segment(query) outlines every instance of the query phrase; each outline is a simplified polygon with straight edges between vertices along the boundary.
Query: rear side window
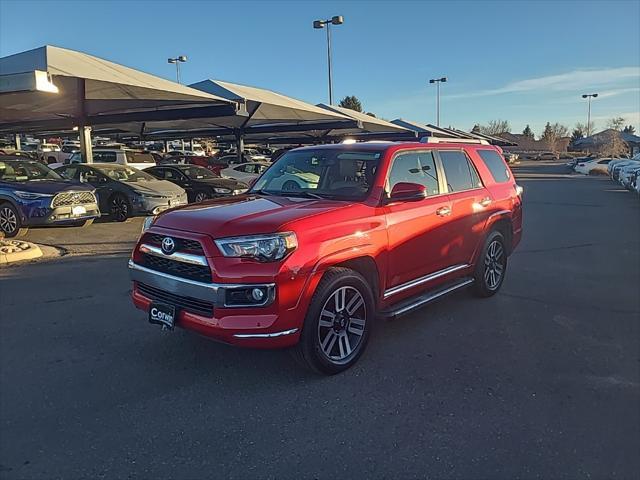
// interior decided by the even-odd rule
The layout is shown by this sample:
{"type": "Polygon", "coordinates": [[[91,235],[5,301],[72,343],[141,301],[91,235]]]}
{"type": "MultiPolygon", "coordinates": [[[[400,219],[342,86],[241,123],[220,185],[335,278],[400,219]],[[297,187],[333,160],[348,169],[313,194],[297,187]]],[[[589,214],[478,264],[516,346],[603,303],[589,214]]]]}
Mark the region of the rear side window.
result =
{"type": "Polygon", "coordinates": [[[93,153],[93,158],[94,162],[99,163],[111,163],[116,162],[117,156],[116,152],[106,151],[98,151],[93,153]]]}
{"type": "Polygon", "coordinates": [[[464,152],[453,150],[441,150],[439,153],[443,165],[449,192],[456,192],[480,188],[483,186],[478,175],[477,171],[464,152]]]}
{"type": "Polygon", "coordinates": [[[509,169],[498,153],[493,150],[478,150],[477,152],[491,173],[494,179],[498,183],[502,183],[508,181],[510,178],[510,173],[509,169]]]}
{"type": "Polygon", "coordinates": [[[439,194],[438,178],[434,160],[433,153],[429,152],[412,152],[399,154],[394,160],[389,176],[389,193],[396,184],[401,182],[416,183],[425,186],[428,195],[435,195],[439,194]]]}

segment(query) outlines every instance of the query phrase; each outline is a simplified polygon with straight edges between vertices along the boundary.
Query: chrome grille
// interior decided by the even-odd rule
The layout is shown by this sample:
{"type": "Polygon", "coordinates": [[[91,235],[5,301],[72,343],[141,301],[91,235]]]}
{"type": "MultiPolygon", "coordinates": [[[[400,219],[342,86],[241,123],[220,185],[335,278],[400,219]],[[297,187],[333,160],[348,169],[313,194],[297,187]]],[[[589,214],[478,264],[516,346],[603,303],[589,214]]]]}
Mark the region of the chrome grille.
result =
{"type": "Polygon", "coordinates": [[[212,281],[210,268],[206,266],[190,264],[144,253],[142,253],[142,265],[153,270],[183,278],[203,282],[210,282],[212,281]]]}
{"type": "Polygon", "coordinates": [[[170,304],[187,311],[208,317],[212,317],[214,305],[212,303],[189,297],[173,294],[163,290],[141,283],[137,283],[137,289],[142,294],[153,301],[170,304]]]}
{"type": "MultiPolygon", "coordinates": [[[[176,251],[188,251],[192,253],[199,254],[204,254],[203,249],[200,242],[192,240],[187,239],[177,238],[173,236],[169,236],[176,242],[176,251]]],[[[144,240],[152,244],[157,246],[161,246],[162,240],[168,235],[164,235],[147,233],[144,238],[144,240]]]]}
{"type": "Polygon", "coordinates": [[[79,204],[96,203],[96,199],[93,193],[85,191],[81,192],[63,192],[56,195],[53,200],[51,206],[53,208],[64,206],[78,205],[79,204]]]}

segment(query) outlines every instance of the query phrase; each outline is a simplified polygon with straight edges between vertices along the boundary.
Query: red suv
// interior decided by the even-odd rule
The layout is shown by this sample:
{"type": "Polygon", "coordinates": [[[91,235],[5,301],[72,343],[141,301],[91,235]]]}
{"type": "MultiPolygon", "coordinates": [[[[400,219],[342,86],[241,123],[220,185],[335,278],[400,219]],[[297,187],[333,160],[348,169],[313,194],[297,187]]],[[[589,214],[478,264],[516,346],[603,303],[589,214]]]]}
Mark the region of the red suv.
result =
{"type": "Polygon", "coordinates": [[[312,369],[330,375],[352,366],[363,352],[376,317],[392,318],[405,314],[455,290],[469,286],[482,298],[497,293],[505,278],[508,257],[520,241],[522,232],[522,194],[498,148],[482,143],[446,143],[433,141],[426,143],[368,143],[306,147],[288,151],[261,176],[247,194],[174,209],[145,221],[145,228],[129,264],[135,306],[149,313],[149,321],[170,329],[176,325],[231,344],[260,348],[294,347],[295,356],[312,369]]]}

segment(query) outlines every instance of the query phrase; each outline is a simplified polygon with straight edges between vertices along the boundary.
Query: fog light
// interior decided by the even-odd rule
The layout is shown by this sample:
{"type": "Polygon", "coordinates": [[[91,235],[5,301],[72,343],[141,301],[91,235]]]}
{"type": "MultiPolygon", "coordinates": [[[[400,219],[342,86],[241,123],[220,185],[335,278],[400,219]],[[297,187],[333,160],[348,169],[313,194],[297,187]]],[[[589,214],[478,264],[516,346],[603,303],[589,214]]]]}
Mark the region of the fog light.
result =
{"type": "Polygon", "coordinates": [[[258,288],[253,288],[251,294],[252,298],[257,302],[259,302],[263,300],[265,294],[264,291],[258,288]]]}

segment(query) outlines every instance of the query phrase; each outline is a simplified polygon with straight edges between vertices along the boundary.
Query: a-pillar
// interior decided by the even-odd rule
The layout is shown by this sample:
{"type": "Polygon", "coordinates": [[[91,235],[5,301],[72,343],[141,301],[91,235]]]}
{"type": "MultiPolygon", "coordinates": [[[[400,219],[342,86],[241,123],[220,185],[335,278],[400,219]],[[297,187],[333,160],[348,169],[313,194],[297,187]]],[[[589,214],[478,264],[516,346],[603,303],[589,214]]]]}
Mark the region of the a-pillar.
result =
{"type": "Polygon", "coordinates": [[[79,129],[80,144],[81,156],[86,163],[93,163],[92,146],[91,131],[91,127],[87,126],[80,126],[79,129]]]}

